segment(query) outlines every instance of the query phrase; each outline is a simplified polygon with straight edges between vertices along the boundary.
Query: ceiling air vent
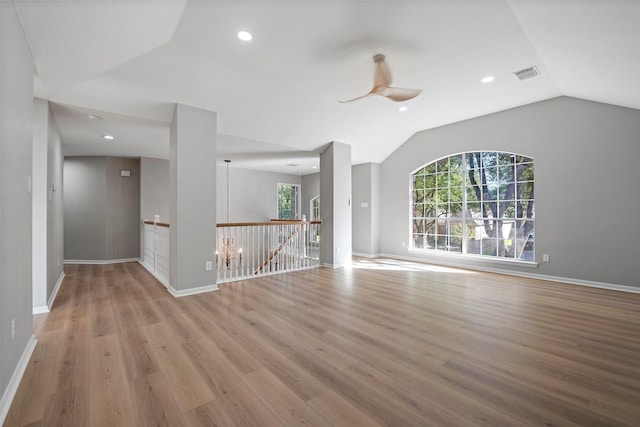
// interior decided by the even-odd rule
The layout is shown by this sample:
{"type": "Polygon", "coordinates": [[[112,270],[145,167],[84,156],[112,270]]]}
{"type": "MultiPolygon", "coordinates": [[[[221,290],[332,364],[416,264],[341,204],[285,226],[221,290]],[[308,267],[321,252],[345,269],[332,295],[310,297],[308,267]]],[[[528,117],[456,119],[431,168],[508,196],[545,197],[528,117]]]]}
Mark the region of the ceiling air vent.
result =
{"type": "Polygon", "coordinates": [[[532,78],[540,74],[540,72],[535,65],[531,67],[527,68],[514,72],[514,73],[521,81],[524,80],[532,78]]]}

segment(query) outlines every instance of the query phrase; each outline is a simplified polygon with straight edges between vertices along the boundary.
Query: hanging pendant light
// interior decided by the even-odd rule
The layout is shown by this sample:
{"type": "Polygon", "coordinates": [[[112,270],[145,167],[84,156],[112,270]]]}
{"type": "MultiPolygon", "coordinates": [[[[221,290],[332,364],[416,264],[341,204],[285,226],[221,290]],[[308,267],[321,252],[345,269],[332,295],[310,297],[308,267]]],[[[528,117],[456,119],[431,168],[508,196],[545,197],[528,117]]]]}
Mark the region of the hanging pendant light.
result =
{"type": "MultiPolygon", "coordinates": [[[[216,252],[218,268],[225,268],[229,270],[240,266],[242,262],[242,248],[236,249],[235,238],[228,235],[226,236],[223,235],[219,245],[222,251],[221,255],[218,250],[216,252]]],[[[229,165],[232,161],[225,158],[226,168],[226,223],[229,224],[229,165]]],[[[231,227],[225,227],[225,230],[231,230],[231,227]]]]}

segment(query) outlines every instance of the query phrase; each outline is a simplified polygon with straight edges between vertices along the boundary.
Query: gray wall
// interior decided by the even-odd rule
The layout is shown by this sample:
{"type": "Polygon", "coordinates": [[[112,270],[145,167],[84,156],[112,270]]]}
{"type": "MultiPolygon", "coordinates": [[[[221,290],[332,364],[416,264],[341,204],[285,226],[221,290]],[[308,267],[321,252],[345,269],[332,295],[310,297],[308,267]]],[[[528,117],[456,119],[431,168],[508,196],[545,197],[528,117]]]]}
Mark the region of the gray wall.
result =
{"type": "Polygon", "coordinates": [[[170,222],[169,177],[169,160],[149,158],[141,158],[140,163],[141,170],[140,189],[140,206],[141,220],[153,220],[155,215],[160,215],[160,221],[165,222],[170,222]]]}
{"type": "Polygon", "coordinates": [[[170,214],[172,221],[170,229],[170,291],[176,295],[192,292],[197,288],[213,289],[216,285],[216,268],[205,270],[206,262],[212,262],[215,257],[216,226],[214,220],[216,213],[216,199],[210,195],[216,187],[216,161],[217,113],[185,105],[177,104],[170,127],[170,214]]]}
{"type": "MultiPolygon", "coordinates": [[[[231,222],[261,222],[277,217],[277,183],[302,184],[302,212],[306,214],[308,219],[309,199],[305,200],[308,183],[314,196],[319,194],[319,174],[308,175],[316,179],[307,180],[307,176],[301,177],[297,175],[274,173],[235,168],[232,163],[229,168],[230,195],[229,200],[229,218],[231,222]]],[[[162,222],[170,222],[169,213],[169,160],[141,158],[141,219],[153,220],[153,215],[160,214],[162,222]]],[[[222,164],[217,164],[216,191],[217,222],[226,222],[226,166],[222,164]]]]}
{"type": "Polygon", "coordinates": [[[169,160],[149,158],[140,158],[140,221],[139,225],[140,229],[140,255],[144,254],[144,227],[142,227],[142,220],[154,220],[154,215],[160,215],[160,222],[170,222],[169,173],[169,160]]]}
{"type": "Polygon", "coordinates": [[[320,192],[320,173],[314,173],[316,174],[305,175],[301,177],[302,189],[302,212],[306,217],[309,221],[311,217],[310,212],[310,202],[313,197],[319,196],[320,192]]]}
{"type": "Polygon", "coordinates": [[[69,157],[64,160],[64,259],[69,260],[112,260],[138,258],[140,249],[139,235],[140,207],[140,161],[136,159],[97,156],[93,157],[69,157]],[[122,169],[131,170],[131,176],[126,177],[119,176],[122,169]]]}
{"type": "Polygon", "coordinates": [[[351,164],[351,146],[343,143],[333,142],[320,154],[320,186],[321,208],[321,263],[334,268],[341,267],[350,262],[352,250],[352,216],[351,193],[352,189],[351,164]]]}
{"type": "Polygon", "coordinates": [[[359,164],[352,167],[352,195],[353,199],[352,220],[352,237],[353,253],[368,256],[377,256],[379,252],[379,225],[380,208],[379,204],[380,194],[380,164],[374,163],[359,164]]]}
{"type": "Polygon", "coordinates": [[[63,272],[64,250],[64,205],[63,166],[64,160],[62,150],[62,140],[51,109],[48,107],[47,157],[47,188],[51,193],[47,206],[47,302],[51,298],[54,288],[63,272]]]}
{"type": "Polygon", "coordinates": [[[640,286],[640,228],[637,221],[640,208],[640,192],[637,187],[640,180],[640,111],[566,97],[561,97],[418,133],[411,138],[383,162],[381,168],[381,196],[384,203],[381,209],[381,250],[384,254],[418,257],[435,262],[449,262],[453,259],[456,264],[623,285],[640,286]],[[543,253],[550,253],[550,262],[542,264],[536,269],[460,258],[428,256],[408,252],[401,244],[409,241],[409,174],[422,165],[451,154],[476,150],[497,150],[520,153],[535,159],[536,261],[541,262],[543,253]]]}
{"type": "MultiPolygon", "coordinates": [[[[0,6],[0,396],[3,396],[32,334],[32,196],[28,191],[28,181],[32,174],[33,82],[33,60],[27,43],[24,37],[13,2],[1,1],[0,6]],[[10,321],[15,318],[16,334],[12,341],[10,334],[10,321]]],[[[0,400],[0,408],[8,402],[0,400]]]]}
{"type": "MultiPolygon", "coordinates": [[[[277,217],[277,183],[299,184],[303,182],[300,176],[296,175],[274,173],[235,168],[232,162],[229,167],[229,222],[264,222],[277,217]]],[[[217,222],[227,222],[226,181],[226,165],[217,164],[217,222]]],[[[304,199],[302,202],[304,210],[304,199]]]]}

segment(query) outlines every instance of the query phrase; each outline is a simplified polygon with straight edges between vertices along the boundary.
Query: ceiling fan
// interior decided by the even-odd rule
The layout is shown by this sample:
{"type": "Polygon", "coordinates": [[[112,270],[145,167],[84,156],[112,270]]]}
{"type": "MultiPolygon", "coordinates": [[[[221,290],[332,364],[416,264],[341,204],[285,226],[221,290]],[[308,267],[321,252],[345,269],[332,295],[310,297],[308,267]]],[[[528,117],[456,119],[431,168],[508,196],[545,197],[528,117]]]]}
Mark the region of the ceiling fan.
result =
{"type": "Polygon", "coordinates": [[[413,89],[393,87],[390,86],[392,81],[390,69],[385,60],[385,55],[381,54],[377,54],[372,57],[375,65],[374,76],[374,85],[371,91],[365,95],[348,100],[338,102],[345,103],[350,102],[374,95],[384,96],[393,101],[400,102],[409,100],[419,95],[423,91],[420,89],[413,89]]]}

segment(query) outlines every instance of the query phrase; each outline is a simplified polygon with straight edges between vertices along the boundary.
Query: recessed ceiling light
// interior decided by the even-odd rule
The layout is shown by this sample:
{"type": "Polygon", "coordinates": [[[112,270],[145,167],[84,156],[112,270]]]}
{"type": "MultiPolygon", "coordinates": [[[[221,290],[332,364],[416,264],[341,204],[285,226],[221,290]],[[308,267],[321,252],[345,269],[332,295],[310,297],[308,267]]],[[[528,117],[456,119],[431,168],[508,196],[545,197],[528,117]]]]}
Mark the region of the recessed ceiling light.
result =
{"type": "Polygon", "coordinates": [[[400,112],[404,112],[408,110],[408,107],[406,106],[402,106],[398,109],[400,112]]]}
{"type": "Polygon", "coordinates": [[[105,134],[107,135],[103,135],[103,139],[108,140],[113,140],[115,139],[113,135],[111,135],[105,134]]]}
{"type": "Polygon", "coordinates": [[[317,166],[312,166],[312,169],[317,169],[317,166]]]}
{"type": "Polygon", "coordinates": [[[494,77],[492,76],[487,76],[481,79],[482,84],[483,83],[489,83],[493,81],[494,79],[494,77]]]}
{"type": "Polygon", "coordinates": [[[237,33],[237,37],[241,40],[246,41],[250,41],[252,38],[252,34],[246,31],[240,31],[237,33]]]}
{"type": "Polygon", "coordinates": [[[94,120],[99,120],[103,118],[99,116],[94,114],[90,114],[86,116],[88,117],[87,118],[94,120]]]}

